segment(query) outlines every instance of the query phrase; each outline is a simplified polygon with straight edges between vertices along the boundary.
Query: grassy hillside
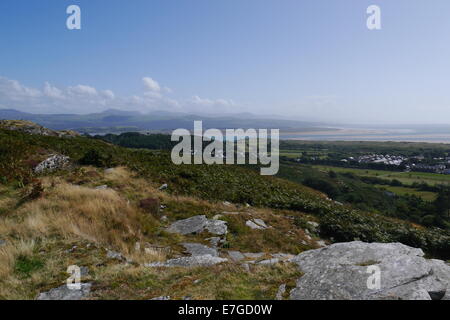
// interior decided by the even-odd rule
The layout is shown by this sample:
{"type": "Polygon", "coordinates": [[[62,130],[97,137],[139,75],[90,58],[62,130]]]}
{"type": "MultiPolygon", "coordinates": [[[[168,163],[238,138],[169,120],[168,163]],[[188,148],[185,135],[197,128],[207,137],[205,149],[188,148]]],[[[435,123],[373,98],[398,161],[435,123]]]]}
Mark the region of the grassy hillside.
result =
{"type": "Polygon", "coordinates": [[[398,241],[425,249],[431,254],[448,257],[450,252],[450,238],[447,232],[437,229],[427,229],[374,213],[361,211],[348,206],[343,206],[327,199],[325,195],[296,183],[273,177],[263,177],[253,170],[242,166],[173,165],[167,152],[140,150],[131,150],[111,145],[101,141],[79,137],[64,139],[52,137],[33,136],[11,131],[0,131],[0,174],[3,182],[18,187],[33,183],[35,178],[31,172],[31,167],[48,153],[57,152],[70,156],[75,162],[107,167],[123,165],[142,177],[157,184],[167,183],[169,187],[168,191],[174,195],[186,195],[210,201],[229,201],[233,203],[248,204],[252,206],[295,211],[314,215],[320,220],[321,236],[331,237],[336,241],[348,241],[357,238],[366,241],[398,241]]]}

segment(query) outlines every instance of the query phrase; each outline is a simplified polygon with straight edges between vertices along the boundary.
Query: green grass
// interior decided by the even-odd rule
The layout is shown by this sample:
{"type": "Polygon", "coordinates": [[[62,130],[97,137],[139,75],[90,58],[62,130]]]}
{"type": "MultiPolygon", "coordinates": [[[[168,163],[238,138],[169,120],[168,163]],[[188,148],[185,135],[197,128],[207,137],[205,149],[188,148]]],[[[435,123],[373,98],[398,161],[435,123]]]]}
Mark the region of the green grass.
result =
{"type": "Polygon", "coordinates": [[[333,171],[342,173],[349,172],[354,174],[358,176],[373,177],[381,178],[389,180],[397,179],[404,184],[408,185],[412,185],[414,182],[419,183],[424,182],[430,185],[440,185],[438,184],[450,185],[450,175],[438,174],[434,173],[416,172],[399,172],[367,169],[347,168],[329,166],[315,165],[314,168],[321,170],[328,171],[333,170],[333,171]]]}
{"type": "Polygon", "coordinates": [[[431,202],[435,200],[436,200],[437,194],[433,192],[423,191],[418,190],[413,188],[383,185],[375,185],[375,187],[389,191],[396,194],[400,196],[405,195],[414,195],[419,197],[426,201],[430,201],[431,202]]]}
{"type": "Polygon", "coordinates": [[[15,266],[15,272],[21,276],[25,278],[26,278],[30,277],[32,273],[43,268],[44,264],[41,260],[37,258],[24,256],[20,256],[17,260],[15,266]]]}

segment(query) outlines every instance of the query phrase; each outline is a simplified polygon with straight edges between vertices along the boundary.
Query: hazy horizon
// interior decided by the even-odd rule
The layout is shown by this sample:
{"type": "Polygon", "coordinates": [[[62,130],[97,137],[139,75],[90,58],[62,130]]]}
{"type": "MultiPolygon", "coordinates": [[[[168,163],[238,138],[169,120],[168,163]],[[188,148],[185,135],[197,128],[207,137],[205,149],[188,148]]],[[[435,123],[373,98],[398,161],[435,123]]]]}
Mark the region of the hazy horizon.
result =
{"type": "Polygon", "coordinates": [[[387,2],[359,0],[329,1],[240,1],[151,1],[135,0],[132,6],[116,0],[106,2],[79,0],[76,4],[81,7],[82,30],[68,30],[65,25],[67,17],[66,8],[74,1],[38,1],[15,0],[0,2],[0,34],[5,44],[0,51],[0,109],[11,109],[38,114],[89,114],[111,109],[145,112],[161,111],[209,114],[238,114],[246,112],[261,116],[274,116],[302,121],[366,125],[445,125],[450,123],[450,92],[448,85],[450,46],[445,40],[450,32],[450,20],[446,19],[446,12],[450,12],[450,1],[398,0],[387,2]],[[380,5],[382,30],[368,30],[366,24],[368,5],[380,5]]]}

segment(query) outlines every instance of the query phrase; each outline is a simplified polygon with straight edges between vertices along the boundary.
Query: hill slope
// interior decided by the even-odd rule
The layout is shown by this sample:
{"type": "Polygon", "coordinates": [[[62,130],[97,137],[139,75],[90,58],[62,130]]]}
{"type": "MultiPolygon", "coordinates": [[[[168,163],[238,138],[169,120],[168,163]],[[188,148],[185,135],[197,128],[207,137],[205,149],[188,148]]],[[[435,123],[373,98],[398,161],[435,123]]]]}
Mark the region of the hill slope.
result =
{"type": "Polygon", "coordinates": [[[429,255],[450,258],[450,235],[442,230],[425,228],[335,203],[319,192],[283,179],[260,176],[254,169],[243,166],[174,166],[166,151],[135,150],[118,147],[102,141],[80,137],[66,138],[26,134],[22,132],[0,129],[0,298],[35,298],[37,294],[62,285],[67,278],[66,268],[71,265],[89,267],[82,279],[93,284],[91,298],[145,299],[169,295],[173,298],[216,299],[272,299],[281,284],[293,289],[300,272],[290,263],[278,263],[292,255],[325,245],[323,241],[352,241],[356,238],[370,242],[400,242],[426,250],[429,255]],[[53,154],[60,154],[70,157],[70,163],[60,170],[36,175],[32,169],[53,154]],[[183,219],[194,218],[205,223],[193,233],[170,233],[167,228],[174,223],[190,224],[183,219]],[[214,255],[206,262],[214,264],[206,266],[195,257],[195,250],[206,250],[214,255]],[[156,263],[178,265],[172,268],[145,267],[156,263]],[[193,269],[180,268],[179,263],[196,264],[193,269]],[[217,231],[224,226],[228,229],[226,233],[217,231]],[[165,183],[168,188],[158,188],[165,183]]]}

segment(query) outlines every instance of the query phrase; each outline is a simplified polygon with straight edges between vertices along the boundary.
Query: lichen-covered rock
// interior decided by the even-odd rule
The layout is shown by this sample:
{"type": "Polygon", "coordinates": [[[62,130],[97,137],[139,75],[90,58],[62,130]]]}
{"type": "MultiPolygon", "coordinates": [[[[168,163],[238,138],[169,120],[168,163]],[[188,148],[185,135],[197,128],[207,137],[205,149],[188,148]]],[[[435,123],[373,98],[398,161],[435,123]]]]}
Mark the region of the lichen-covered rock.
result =
{"type": "Polygon", "coordinates": [[[425,260],[423,250],[414,248],[398,243],[365,243],[357,241],[353,242],[333,244],[324,248],[303,252],[290,261],[298,265],[301,271],[305,273],[297,282],[297,287],[290,292],[291,299],[306,300],[365,300],[396,299],[406,300],[421,299],[425,300],[440,299],[445,296],[450,280],[450,267],[440,260],[425,260]],[[375,269],[380,270],[380,287],[369,285],[375,269]]]}
{"type": "Polygon", "coordinates": [[[91,283],[83,283],[80,290],[74,289],[69,289],[67,285],[64,285],[60,287],[49,290],[51,291],[40,293],[36,300],[80,300],[87,297],[90,293],[91,287],[91,283]]]}
{"type": "Polygon", "coordinates": [[[34,172],[38,174],[45,172],[51,172],[62,169],[66,168],[69,164],[70,162],[70,158],[66,156],[62,155],[52,155],[52,156],[48,158],[40,163],[34,168],[34,172]]]}

